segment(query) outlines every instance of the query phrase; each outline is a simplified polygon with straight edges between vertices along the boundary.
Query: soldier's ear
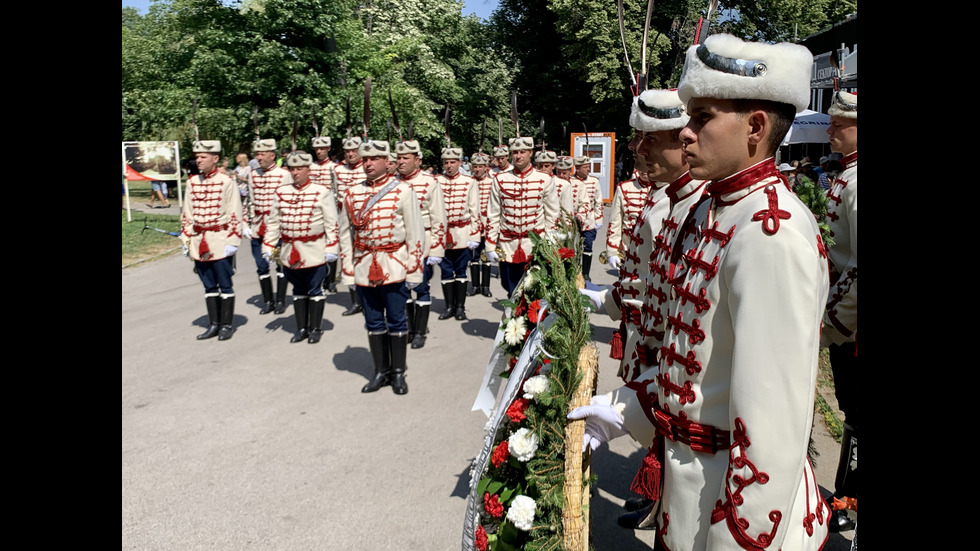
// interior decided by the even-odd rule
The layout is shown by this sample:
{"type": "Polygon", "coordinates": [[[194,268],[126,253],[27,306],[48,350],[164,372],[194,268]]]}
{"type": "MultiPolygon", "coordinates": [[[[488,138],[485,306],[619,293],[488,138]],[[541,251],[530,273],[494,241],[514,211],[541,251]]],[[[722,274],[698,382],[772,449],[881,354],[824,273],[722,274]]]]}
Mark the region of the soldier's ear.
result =
{"type": "Polygon", "coordinates": [[[749,145],[756,146],[764,143],[772,129],[772,122],[767,112],[762,110],[754,110],[744,118],[746,124],[747,140],[749,145]]]}

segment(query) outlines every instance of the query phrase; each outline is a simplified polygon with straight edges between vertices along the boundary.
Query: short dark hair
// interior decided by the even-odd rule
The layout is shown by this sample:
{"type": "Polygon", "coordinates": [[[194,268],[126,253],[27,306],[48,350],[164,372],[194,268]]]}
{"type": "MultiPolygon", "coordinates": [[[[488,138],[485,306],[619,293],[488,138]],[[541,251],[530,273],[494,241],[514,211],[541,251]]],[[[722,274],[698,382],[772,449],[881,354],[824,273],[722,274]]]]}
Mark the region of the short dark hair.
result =
{"type": "Polygon", "coordinates": [[[791,127],[797,111],[793,105],[769,100],[747,99],[736,99],[731,101],[735,112],[740,115],[746,115],[757,110],[765,111],[769,116],[772,126],[767,146],[769,154],[775,154],[791,127]]]}

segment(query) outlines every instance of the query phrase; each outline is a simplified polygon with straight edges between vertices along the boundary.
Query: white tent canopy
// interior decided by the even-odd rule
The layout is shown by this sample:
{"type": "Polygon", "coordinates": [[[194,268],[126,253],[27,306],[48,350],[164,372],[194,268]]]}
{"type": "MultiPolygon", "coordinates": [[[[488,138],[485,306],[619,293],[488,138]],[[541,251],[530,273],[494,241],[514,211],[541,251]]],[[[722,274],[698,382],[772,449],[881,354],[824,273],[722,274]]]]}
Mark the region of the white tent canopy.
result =
{"type": "Polygon", "coordinates": [[[809,109],[805,110],[797,114],[791,128],[785,137],[781,145],[808,143],[829,143],[829,137],[826,132],[829,127],[830,119],[829,115],[819,113],[809,109]]]}

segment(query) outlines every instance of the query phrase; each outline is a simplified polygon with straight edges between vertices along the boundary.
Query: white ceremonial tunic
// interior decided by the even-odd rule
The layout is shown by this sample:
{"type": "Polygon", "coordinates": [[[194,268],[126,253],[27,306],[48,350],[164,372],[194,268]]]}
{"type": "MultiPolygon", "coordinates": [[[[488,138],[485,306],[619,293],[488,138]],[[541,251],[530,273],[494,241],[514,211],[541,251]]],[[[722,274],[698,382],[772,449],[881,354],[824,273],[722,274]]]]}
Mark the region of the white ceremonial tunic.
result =
{"type": "Polygon", "coordinates": [[[249,174],[248,186],[249,194],[247,213],[247,219],[253,239],[263,237],[266,231],[266,217],[271,211],[275,198],[275,192],[280,186],[293,184],[293,179],[287,170],[277,166],[273,167],[260,173],[258,169],[253,169],[249,174]]]}
{"type": "Polygon", "coordinates": [[[565,222],[571,224],[575,213],[575,204],[573,198],[573,187],[570,181],[564,179],[557,176],[553,176],[556,192],[558,196],[560,211],[558,220],[564,219],[565,222]]]}
{"type": "Polygon", "coordinates": [[[182,243],[188,247],[190,257],[197,261],[216,261],[226,257],[225,246],[240,247],[242,239],[242,207],[240,191],[232,178],[216,169],[207,175],[195,175],[188,179],[185,199],[181,215],[181,232],[179,237],[182,243]]]}
{"type": "Polygon", "coordinates": [[[828,251],[831,265],[830,281],[831,285],[826,314],[823,337],[825,344],[842,344],[856,341],[857,323],[857,150],[842,159],[845,168],[828,192],[828,205],[827,222],[835,243],[828,251]]]}
{"type": "Polygon", "coordinates": [[[435,177],[427,173],[418,170],[405,177],[397,176],[401,181],[409,185],[417,195],[423,224],[425,230],[424,257],[434,256],[440,258],[444,257],[446,233],[446,213],[441,185],[435,177]]]}
{"type": "Polygon", "coordinates": [[[480,211],[478,182],[472,177],[458,172],[453,177],[441,176],[437,178],[440,184],[446,215],[446,224],[447,228],[444,246],[446,250],[466,249],[470,241],[479,243],[480,237],[480,211]]]}
{"type": "Polygon", "coordinates": [[[554,182],[551,177],[528,166],[524,172],[500,172],[494,178],[488,208],[488,228],[486,238],[486,246],[492,251],[499,245],[503,252],[499,259],[503,262],[514,263],[525,263],[532,254],[533,244],[529,237],[531,231],[542,234],[553,229],[559,211],[558,198],[554,188],[554,182]]]}
{"type": "Polygon", "coordinates": [[[425,235],[417,198],[411,187],[400,181],[369,210],[363,210],[369,200],[392,180],[393,176],[387,174],[373,182],[366,180],[347,189],[344,209],[340,217],[340,227],[342,278],[342,284],[372,287],[404,281],[412,283],[421,283],[423,279],[423,251],[425,235]]]}
{"type": "Polygon", "coordinates": [[[282,242],[278,262],[283,266],[292,269],[310,268],[325,264],[325,255],[329,253],[339,256],[339,233],[338,216],[333,196],[328,186],[321,183],[314,183],[311,177],[301,188],[294,184],[280,187],[276,192],[276,200],[267,221],[267,229],[262,245],[263,252],[272,252],[281,238],[282,242]]]}
{"type": "MultiPolygon", "coordinates": [[[[606,252],[609,257],[619,255],[621,246],[624,252],[627,248],[632,231],[643,208],[650,188],[640,183],[638,176],[630,180],[620,182],[616,189],[612,203],[606,241],[607,248],[606,252]]],[[[654,231],[659,231],[659,223],[657,227],[654,231]]]]}
{"type": "Polygon", "coordinates": [[[739,173],[708,185],[709,196],[695,204],[681,228],[668,273],[671,296],[664,310],[667,322],[655,380],[644,381],[645,391],[634,395],[623,414],[630,434],[640,443],[659,441],[664,445],[663,487],[656,518],[658,536],[669,550],[817,550],[827,541],[829,508],[820,494],[806,451],[811,431],[821,324],[827,293],[827,259],[814,217],[786,185],[771,158],[739,173]],[[651,416],[637,415],[636,403],[656,397],[651,416]]]}
{"type": "Polygon", "coordinates": [[[487,229],[487,212],[493,179],[492,175],[488,172],[486,176],[482,180],[474,178],[477,183],[479,194],[480,222],[480,233],[481,239],[485,237],[487,229]]]}
{"type": "Polygon", "coordinates": [[[601,187],[597,178],[589,175],[584,181],[573,175],[571,181],[576,188],[575,196],[577,200],[576,217],[580,225],[581,231],[587,231],[595,229],[603,220],[603,199],[601,187]]]}
{"type": "Polygon", "coordinates": [[[333,195],[333,180],[334,176],[333,172],[337,164],[329,159],[322,161],[314,161],[310,167],[310,179],[317,183],[325,186],[331,191],[331,195],[333,195]]]}

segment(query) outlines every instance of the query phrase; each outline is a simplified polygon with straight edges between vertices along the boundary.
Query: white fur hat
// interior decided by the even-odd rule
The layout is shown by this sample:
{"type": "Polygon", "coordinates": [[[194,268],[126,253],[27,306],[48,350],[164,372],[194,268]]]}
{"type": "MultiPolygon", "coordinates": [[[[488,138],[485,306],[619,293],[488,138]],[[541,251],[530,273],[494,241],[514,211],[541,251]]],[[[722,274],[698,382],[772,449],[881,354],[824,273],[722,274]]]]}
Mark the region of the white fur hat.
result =
{"type": "Polygon", "coordinates": [[[417,155],[421,158],[422,155],[419,142],[415,140],[406,140],[396,144],[395,150],[397,154],[406,154],[413,153],[417,155]]]}
{"type": "Polygon", "coordinates": [[[259,139],[253,142],[253,151],[257,152],[266,151],[276,151],[276,141],[273,139],[259,139]]]}
{"type": "Polygon", "coordinates": [[[649,132],[680,129],[686,126],[690,118],[686,111],[685,103],[681,101],[676,89],[651,89],[643,92],[634,100],[629,124],[638,131],[649,132]]]}
{"type": "Polygon", "coordinates": [[[508,146],[502,145],[493,147],[493,157],[505,157],[509,155],[509,151],[508,146]]]}
{"type": "Polygon", "coordinates": [[[393,151],[389,153],[388,158],[389,162],[397,162],[398,156],[397,158],[397,154],[393,151]]]}
{"type": "Polygon", "coordinates": [[[304,167],[312,165],[313,161],[312,155],[303,151],[295,151],[288,155],[285,163],[287,167],[304,167]]]}
{"type": "Polygon", "coordinates": [[[810,103],[810,77],[814,57],[804,46],[788,43],[769,44],[744,41],[730,34],[716,34],[708,37],[703,44],[689,46],[678,90],[680,99],[686,104],[693,98],[742,99],[768,100],[793,105],[797,112],[804,110],[810,103]]]}
{"type": "Polygon", "coordinates": [[[534,161],[536,163],[557,163],[557,154],[553,151],[549,151],[540,151],[535,154],[534,161]]]}
{"type": "Polygon", "coordinates": [[[370,140],[367,142],[361,143],[358,148],[359,153],[361,157],[385,157],[387,158],[391,150],[387,141],[380,141],[370,140]]]}
{"type": "Polygon", "coordinates": [[[484,153],[474,153],[471,157],[470,161],[471,165],[489,165],[490,156],[484,153]]]}
{"type": "Polygon", "coordinates": [[[318,136],[313,138],[312,143],[312,147],[316,148],[321,147],[325,147],[327,148],[331,147],[331,138],[328,136],[318,136]]]}
{"type": "Polygon", "coordinates": [[[529,150],[534,150],[534,145],[532,137],[519,137],[509,139],[509,147],[510,151],[529,150]]]}
{"type": "Polygon", "coordinates": [[[460,148],[447,147],[442,149],[441,159],[446,160],[461,160],[463,155],[462,149],[460,148]]]}
{"type": "Polygon", "coordinates": [[[221,150],[221,145],[219,140],[202,140],[200,141],[195,141],[192,146],[192,153],[206,153],[219,154],[221,150]]]}
{"type": "Polygon", "coordinates": [[[356,136],[349,138],[345,139],[343,143],[343,149],[347,150],[352,149],[359,149],[362,143],[361,137],[356,136]]]}
{"type": "Polygon", "coordinates": [[[858,98],[857,93],[852,93],[841,91],[836,91],[833,96],[831,105],[828,111],[828,115],[849,118],[857,120],[858,102],[858,98]]]}
{"type": "Polygon", "coordinates": [[[580,156],[574,157],[573,162],[575,166],[579,166],[581,165],[588,164],[591,160],[589,156],[583,155],[580,156]]]}
{"type": "Polygon", "coordinates": [[[566,156],[558,158],[556,165],[556,170],[572,170],[573,166],[571,158],[566,156]]]}

